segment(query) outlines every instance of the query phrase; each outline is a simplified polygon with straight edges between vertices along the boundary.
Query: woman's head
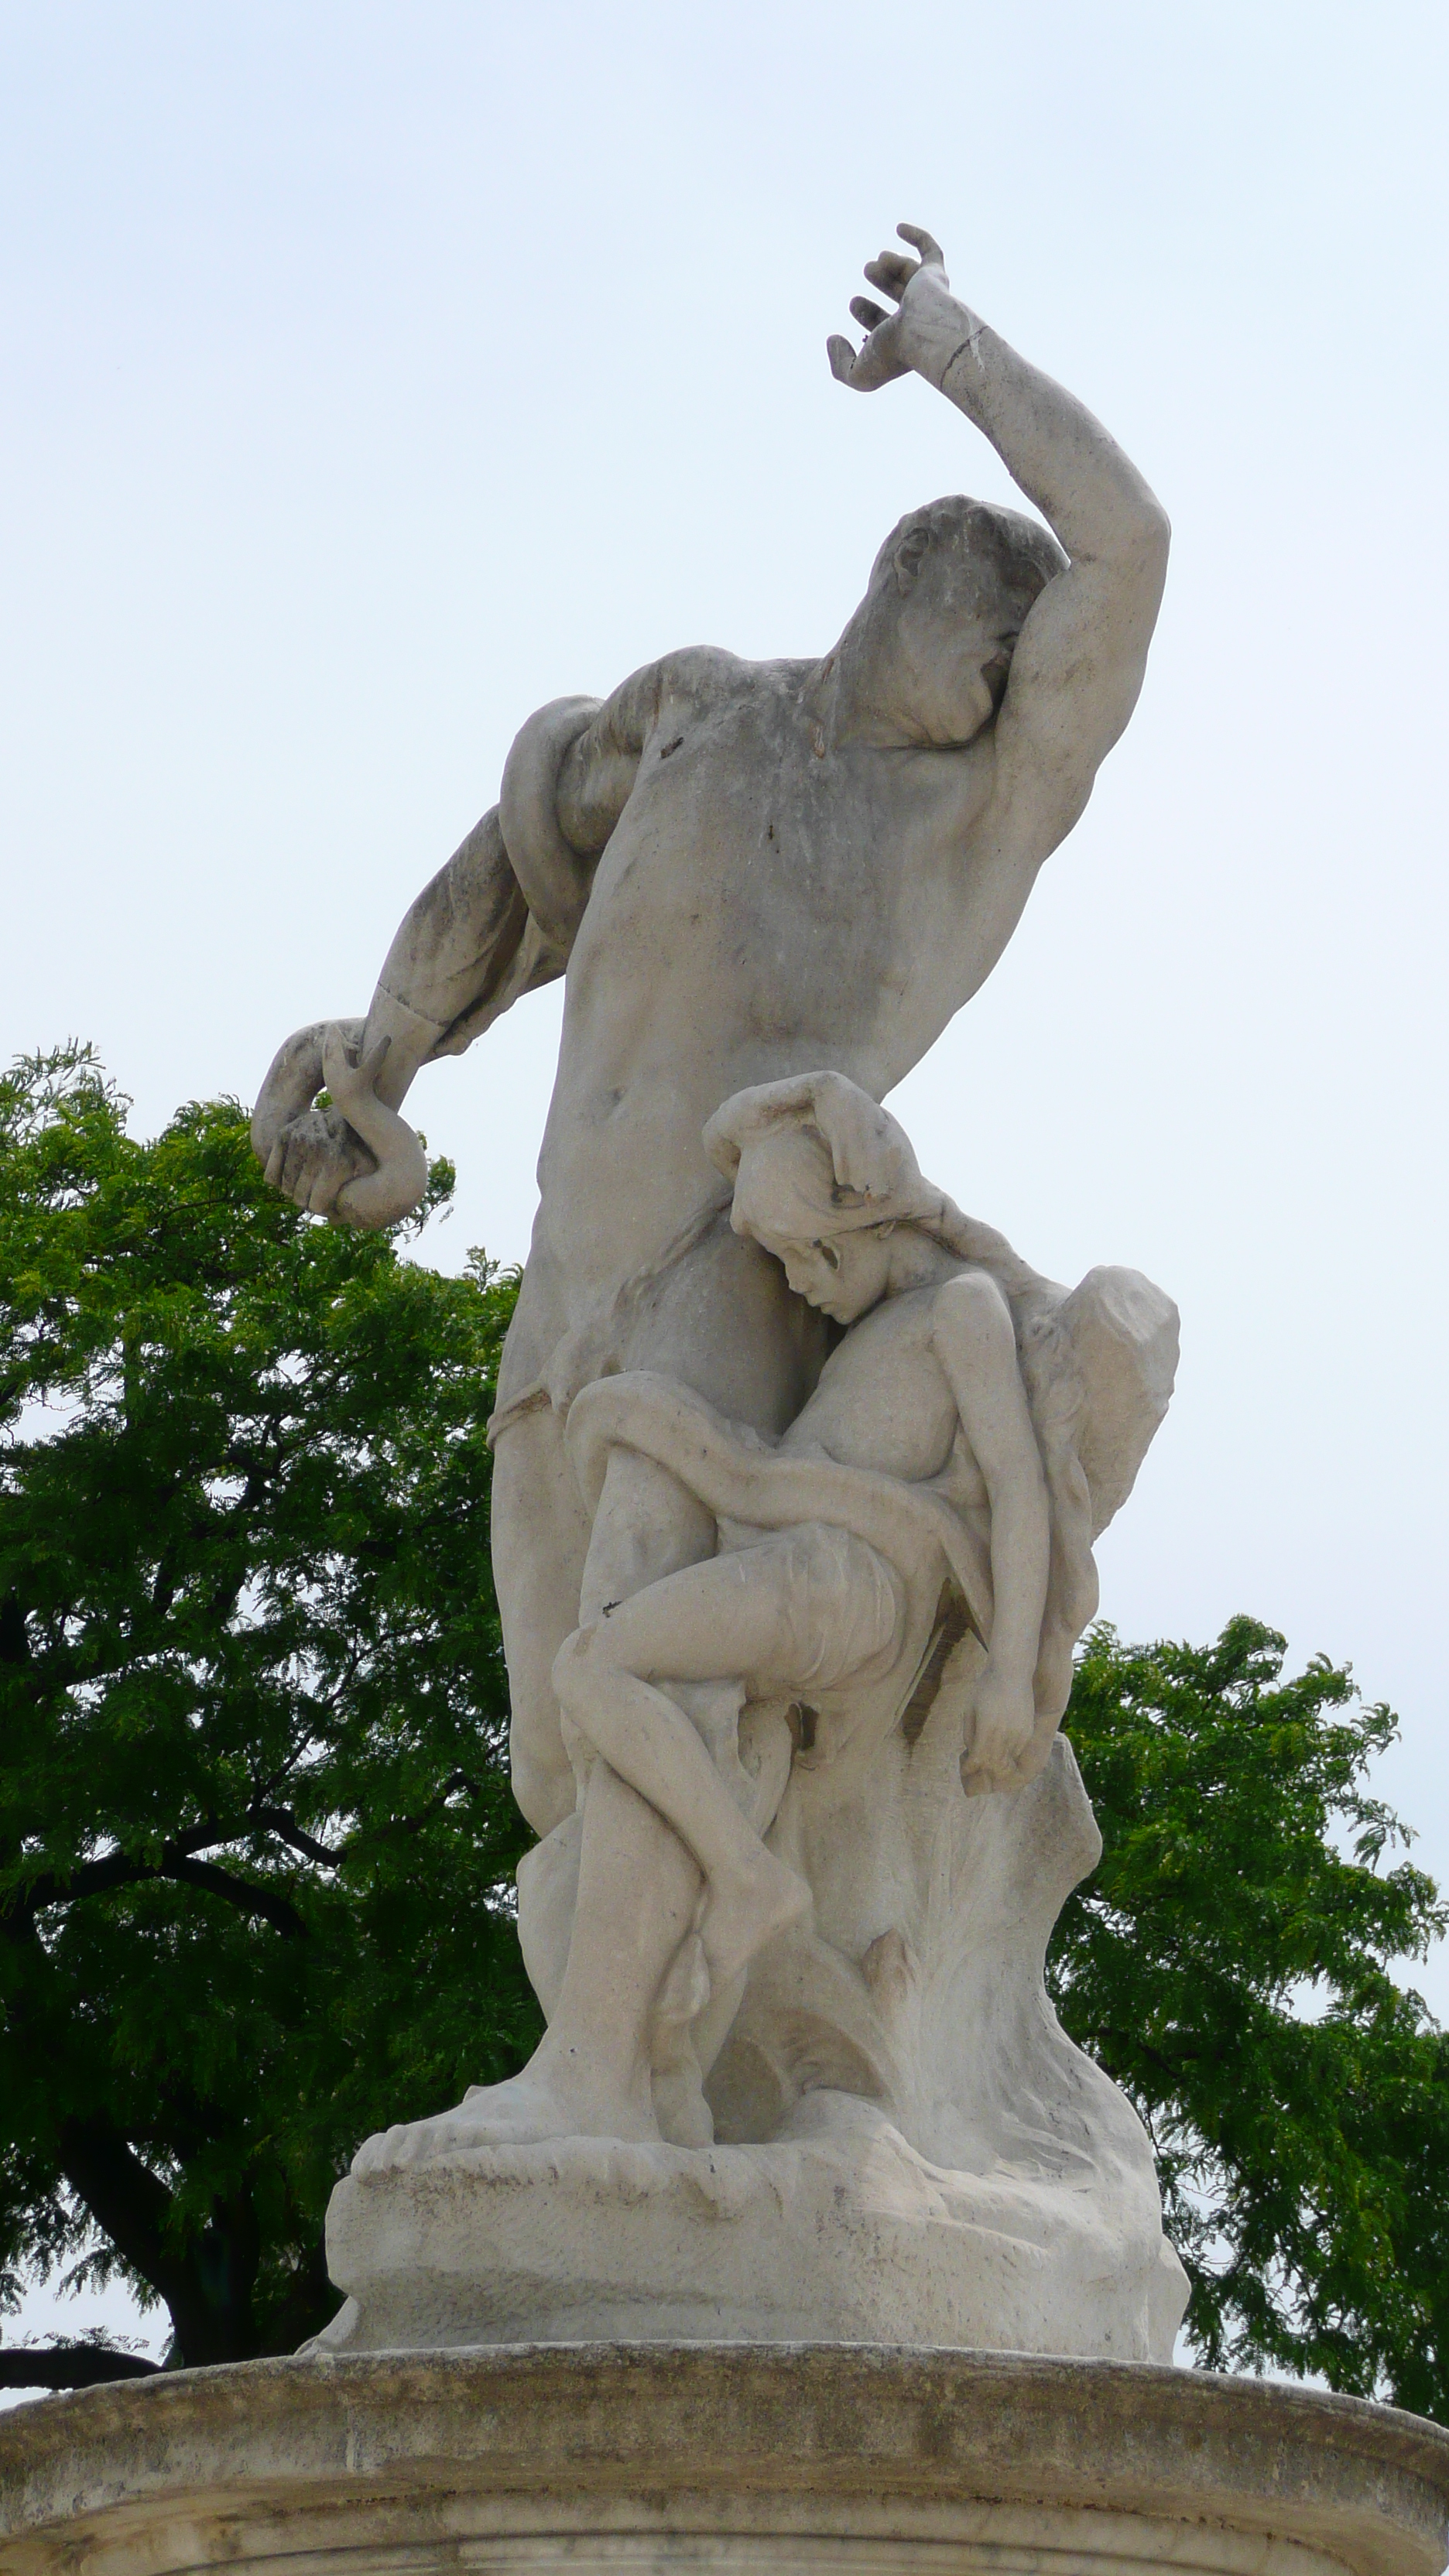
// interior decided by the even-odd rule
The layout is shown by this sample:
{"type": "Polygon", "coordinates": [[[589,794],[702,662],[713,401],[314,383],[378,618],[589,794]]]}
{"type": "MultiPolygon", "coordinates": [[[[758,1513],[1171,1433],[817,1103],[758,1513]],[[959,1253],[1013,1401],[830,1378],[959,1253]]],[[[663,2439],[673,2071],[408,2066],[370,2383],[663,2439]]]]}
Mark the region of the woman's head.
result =
{"type": "Polygon", "coordinates": [[[834,1094],[852,1094],[867,1117],[855,1125],[858,1170],[861,1126],[867,1124],[866,1188],[849,1187],[839,1177],[831,1144],[820,1121],[824,1105],[810,1096],[809,1083],[765,1086],[734,1096],[710,1123],[706,1140],[715,1162],[735,1182],[730,1221],[736,1231],[754,1239],[783,1264],[792,1289],[839,1322],[851,1323],[886,1294],[895,1228],[941,1214],[943,1197],[923,1180],[907,1138],[895,1120],[837,1075],[818,1078],[834,1094]]]}

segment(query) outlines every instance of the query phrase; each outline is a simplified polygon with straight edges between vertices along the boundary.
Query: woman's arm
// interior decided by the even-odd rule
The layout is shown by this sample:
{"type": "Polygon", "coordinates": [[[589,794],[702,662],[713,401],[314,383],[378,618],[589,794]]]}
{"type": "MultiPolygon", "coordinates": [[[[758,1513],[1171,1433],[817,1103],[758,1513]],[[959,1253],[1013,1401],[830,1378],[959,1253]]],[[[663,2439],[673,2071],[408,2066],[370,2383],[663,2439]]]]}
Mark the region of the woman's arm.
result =
{"type": "Polygon", "coordinates": [[[332,1212],[339,1220],[371,1231],[386,1227],[410,1212],[421,1201],[427,1186],[427,1159],[417,1133],[377,1094],[376,1083],[390,1050],[388,1037],[382,1037],[365,1053],[361,1047],[349,1048],[340,1027],[335,1023],[327,1030],[323,1052],[323,1074],[332,1102],[376,1160],[376,1169],[347,1182],[337,1195],[332,1212]]]}
{"type": "Polygon", "coordinates": [[[1019,1766],[1032,1745],[1036,1722],[1033,1681],[1040,1648],[1050,1563],[1050,1525],[1047,1483],[1017,1359],[1011,1316],[1001,1292],[985,1273],[966,1272],[936,1293],[932,1317],[932,1345],[954,1394],[963,1430],[985,1480],[990,1508],[990,1548],[994,1598],[988,1664],[976,1691],[974,1737],[967,1751],[963,1777],[969,1790],[1017,1787],[1025,1776],[1019,1766]]]}

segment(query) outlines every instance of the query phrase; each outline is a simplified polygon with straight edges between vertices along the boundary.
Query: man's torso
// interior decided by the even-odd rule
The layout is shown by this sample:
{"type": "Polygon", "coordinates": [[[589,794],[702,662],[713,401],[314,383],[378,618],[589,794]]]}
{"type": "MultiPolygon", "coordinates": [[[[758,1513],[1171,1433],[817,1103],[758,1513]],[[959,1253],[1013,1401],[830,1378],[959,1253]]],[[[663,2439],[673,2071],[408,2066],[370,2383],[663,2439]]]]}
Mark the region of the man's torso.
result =
{"type": "Polygon", "coordinates": [[[724,1097],[747,1084],[830,1064],[879,1097],[917,1061],[979,979],[962,935],[972,827],[990,790],[989,744],[955,752],[829,750],[800,697],[806,665],[742,665],[720,655],[713,685],[665,703],[626,807],[602,856],[569,968],[559,1071],[540,1163],[541,1228],[582,1288],[617,1282],[660,1252],[718,1185],[699,1142],[702,1125],[724,1097]]]}

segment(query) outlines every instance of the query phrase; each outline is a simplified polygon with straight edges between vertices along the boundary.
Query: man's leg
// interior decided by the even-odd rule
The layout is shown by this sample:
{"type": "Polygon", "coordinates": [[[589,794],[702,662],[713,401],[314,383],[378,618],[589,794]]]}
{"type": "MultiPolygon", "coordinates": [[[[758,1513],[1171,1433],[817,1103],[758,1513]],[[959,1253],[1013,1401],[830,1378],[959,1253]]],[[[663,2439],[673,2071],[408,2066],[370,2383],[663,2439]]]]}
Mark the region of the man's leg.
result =
{"type": "Polygon", "coordinates": [[[493,1571],[510,1686],[512,1783],[517,1803],[534,1830],[545,1836],[575,1810],[577,1786],[562,1735],[550,1670],[560,1645],[578,1624],[581,1584],[589,1547],[590,1521],[564,1449],[562,1422],[547,1404],[514,1418],[500,1432],[494,1457],[491,1512],[493,1571]]]}
{"type": "MultiPolygon", "coordinates": [[[[425,2164],[461,2151],[578,2136],[658,2142],[648,2048],[649,2009],[658,1983],[657,1954],[661,1937],[672,1955],[690,1934],[699,1888],[698,1873],[689,1861],[685,1885],[629,1887],[633,1902],[620,1907],[621,1866],[628,1866],[636,1810],[650,1813],[601,1761],[591,1774],[585,1805],[576,1920],[588,1932],[571,1943],[565,1986],[568,1999],[520,2075],[492,2087],[471,2087],[457,2108],[432,2119],[395,2127],[366,2141],[353,2163],[354,2174],[425,2164]]],[[[683,1848],[660,1826],[676,1851],[683,1848]]]]}
{"type": "MultiPolygon", "coordinates": [[[[462,2146],[573,2134],[657,2137],[647,2084],[651,2025],[666,1977],[692,1930],[703,1885],[697,1862],[660,1815],[601,1762],[594,1761],[581,1805],[577,1910],[588,1939],[570,1941],[556,2009],[569,1991],[568,2037],[549,2031],[529,2067],[508,2085],[473,2091],[459,2110],[367,2142],[357,2168],[426,2160],[462,2146]]],[[[551,1680],[552,1660],[581,1620],[715,1551],[714,1519],[666,1470],[622,1450],[612,1460],[591,1532],[563,1451],[561,1423],[543,1405],[504,1426],[494,1457],[493,1560],[513,1699],[514,1792],[534,1829],[548,1835],[567,1828],[578,1798],[551,1680]]],[[[729,1228],[667,1284],[653,1323],[629,1364],[667,1367],[765,1427],[782,1428],[819,1368],[811,1335],[819,1320],[789,1294],[759,1249],[729,1235],[729,1228]],[[715,1384],[716,1355],[728,1352],[727,1384],[715,1384]],[[680,1365],[690,1345],[707,1366],[680,1365]]],[[[530,1919],[572,1894],[572,1870],[534,1871],[525,1863],[519,1898],[528,1952],[561,1963],[567,1927],[530,1919]]]]}
{"type": "MultiPolygon", "coordinates": [[[[457,2110],[368,2141],[355,2170],[425,2161],[465,2147],[579,2134],[657,2140],[651,2088],[650,2029],[664,1976],[692,1932],[703,1883],[696,1861],[658,1813],[602,1761],[594,1760],[583,1797],[575,1926],[549,2029],[528,2067],[508,2084],[471,2090],[457,2110]]],[[[574,1490],[553,1412],[541,1408],[503,1429],[494,1468],[509,1461],[502,1495],[495,1486],[495,1549],[511,1618],[510,1681],[517,1665],[529,1686],[527,1755],[536,1762],[545,1714],[558,1746],[553,1765],[554,1813],[563,1806],[558,1768],[567,1765],[549,1668],[561,1642],[579,1623],[579,1588],[566,1608],[568,1495],[574,1490]],[[552,1651],[540,1670],[539,1639],[552,1623],[552,1651]],[[545,1551],[541,1565],[529,1566],[526,1535],[545,1551]],[[538,1622],[520,1638],[519,1617],[538,1622]]],[[[620,1451],[610,1464],[583,1571],[583,1600],[602,1603],[714,1550],[714,1520],[667,1471],[620,1451]]],[[[529,1942],[557,1954],[564,1926],[530,1927],[529,1942]]],[[[568,1767],[568,1816],[576,1801],[575,1773],[568,1767]]]]}
{"type": "MultiPolygon", "coordinates": [[[[602,1760],[591,1761],[583,1800],[582,1837],[575,1925],[587,1926],[583,1937],[569,1939],[566,1965],[550,2020],[550,2038],[557,2024],[569,2050],[585,2048],[602,2015],[609,2020],[616,2082],[622,2082],[624,2065],[648,2067],[651,2026],[666,1976],[693,1929],[702,1890],[702,1875],[694,1856],[655,1808],[602,1760]]],[[[717,1537],[713,1517],[668,1471],[635,1452],[613,1451],[593,1525],[578,1605],[577,1626],[713,1553],[717,1537]]],[[[576,1750],[586,1764],[594,1751],[587,1739],[576,1750]]]]}
{"type": "MultiPolygon", "coordinates": [[[[576,1795],[551,1680],[553,1657],[571,1630],[716,1550],[714,1517],[665,1468],[621,1448],[611,1457],[580,1576],[562,1627],[558,1625],[563,1592],[530,1555],[529,1530],[562,1530],[575,1548],[583,1511],[563,1456],[559,1417],[541,1410],[504,1434],[497,1457],[535,1426],[531,1443],[511,1450],[509,1482],[495,1493],[495,1553],[515,1702],[514,1763],[520,1805],[539,1829],[566,1820],[520,1870],[520,1924],[526,1955],[553,2026],[573,1967],[575,1981],[608,1970],[608,1990],[585,2008],[582,1985],[571,1985],[570,2028],[582,2027],[585,2011],[606,2010],[646,2048],[659,1997],[697,1911],[702,1885],[697,1861],[652,1805],[595,1762],[577,1825],[571,1817],[576,1795]],[[588,1948],[573,1959],[572,1918],[587,1885],[588,1948]]],[[[814,1382],[823,1354],[822,1320],[788,1291],[782,1270],[722,1219],[717,1229],[663,1283],[622,1357],[627,1365],[655,1368],[694,1385],[723,1410],[767,1432],[782,1430],[814,1382]]]]}

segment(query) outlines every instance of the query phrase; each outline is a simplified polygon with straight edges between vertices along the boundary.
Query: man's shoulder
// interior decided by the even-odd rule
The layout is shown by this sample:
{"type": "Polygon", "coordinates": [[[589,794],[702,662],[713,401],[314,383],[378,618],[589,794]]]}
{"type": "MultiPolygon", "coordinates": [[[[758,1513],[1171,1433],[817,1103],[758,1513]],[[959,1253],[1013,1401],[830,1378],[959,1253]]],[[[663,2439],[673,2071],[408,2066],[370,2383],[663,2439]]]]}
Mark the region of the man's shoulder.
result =
{"type": "Polygon", "coordinates": [[[797,689],[811,665],[793,661],[753,661],[720,647],[703,645],[678,648],[662,656],[656,667],[663,692],[703,704],[797,689]]]}

